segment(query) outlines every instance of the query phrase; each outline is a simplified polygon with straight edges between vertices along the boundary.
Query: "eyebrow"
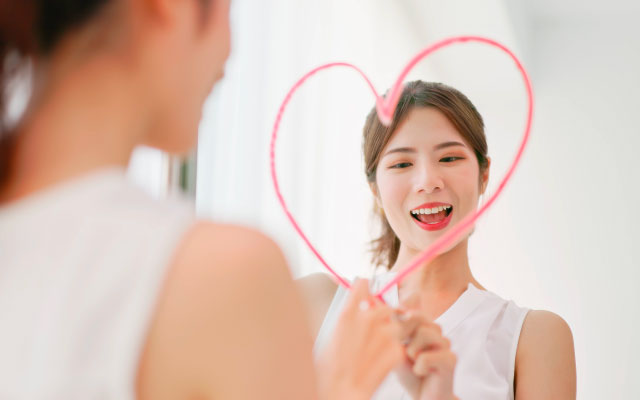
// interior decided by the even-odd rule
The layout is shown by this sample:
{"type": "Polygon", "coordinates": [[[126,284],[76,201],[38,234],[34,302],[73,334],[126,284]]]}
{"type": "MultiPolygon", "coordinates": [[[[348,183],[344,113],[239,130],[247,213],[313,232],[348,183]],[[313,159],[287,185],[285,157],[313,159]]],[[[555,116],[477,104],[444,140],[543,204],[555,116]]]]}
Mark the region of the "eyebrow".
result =
{"type": "Polygon", "coordinates": [[[408,147],[399,147],[397,148],[393,148],[387,151],[382,157],[384,157],[390,154],[397,153],[415,153],[418,151],[414,148],[408,147]]]}
{"type": "MultiPolygon", "coordinates": [[[[382,157],[384,157],[390,154],[397,153],[415,153],[418,151],[414,148],[410,147],[399,147],[397,148],[393,148],[387,151],[382,157]]],[[[434,150],[439,150],[450,147],[458,146],[467,147],[463,143],[455,141],[450,141],[448,142],[444,142],[439,144],[434,147],[434,150]]]]}
{"type": "Polygon", "coordinates": [[[463,143],[455,141],[450,141],[448,142],[440,143],[433,148],[436,150],[440,150],[446,148],[455,146],[459,146],[466,147],[463,143]]]}

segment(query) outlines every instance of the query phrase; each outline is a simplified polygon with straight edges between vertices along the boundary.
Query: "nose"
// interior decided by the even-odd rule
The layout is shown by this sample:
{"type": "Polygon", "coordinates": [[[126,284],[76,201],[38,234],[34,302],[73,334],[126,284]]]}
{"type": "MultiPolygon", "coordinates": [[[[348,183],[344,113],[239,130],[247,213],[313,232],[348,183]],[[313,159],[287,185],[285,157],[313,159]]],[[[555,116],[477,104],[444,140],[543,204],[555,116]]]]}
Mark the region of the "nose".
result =
{"type": "Polygon", "coordinates": [[[438,168],[434,166],[429,165],[420,169],[420,171],[416,174],[415,185],[415,190],[417,193],[430,194],[435,193],[440,190],[444,189],[444,182],[438,168]]]}

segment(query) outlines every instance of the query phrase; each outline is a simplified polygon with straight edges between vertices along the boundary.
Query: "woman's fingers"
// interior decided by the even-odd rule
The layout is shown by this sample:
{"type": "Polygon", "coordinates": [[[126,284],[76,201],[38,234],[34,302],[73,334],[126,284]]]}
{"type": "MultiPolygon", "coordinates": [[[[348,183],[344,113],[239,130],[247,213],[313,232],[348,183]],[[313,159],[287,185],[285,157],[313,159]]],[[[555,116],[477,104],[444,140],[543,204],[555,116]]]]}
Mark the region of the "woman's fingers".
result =
{"type": "Polygon", "coordinates": [[[367,280],[358,280],[354,284],[338,324],[339,328],[335,333],[346,342],[334,354],[334,358],[344,359],[343,363],[348,363],[349,367],[341,370],[342,379],[346,379],[352,387],[360,387],[369,398],[388,373],[405,360],[404,348],[400,340],[401,325],[393,316],[394,310],[371,295],[367,280]]]}
{"type": "Polygon", "coordinates": [[[344,309],[345,312],[354,312],[361,311],[368,306],[365,306],[370,303],[370,295],[368,281],[363,279],[359,279],[352,286],[347,302],[344,309]]]}
{"type": "Polygon", "coordinates": [[[406,349],[407,356],[412,360],[416,360],[418,354],[424,351],[444,349],[449,349],[450,345],[449,340],[442,335],[440,328],[432,325],[423,325],[417,329],[407,346],[406,349]]]}
{"type": "Polygon", "coordinates": [[[401,339],[406,346],[406,350],[407,356],[414,361],[418,354],[422,351],[450,346],[449,341],[443,336],[441,327],[420,314],[416,312],[407,312],[399,316],[401,328],[401,339]]]}
{"type": "Polygon", "coordinates": [[[418,312],[412,311],[408,312],[400,311],[397,314],[397,318],[400,322],[402,328],[401,333],[401,337],[408,343],[415,335],[417,329],[423,326],[430,326],[434,329],[441,333],[441,329],[439,325],[429,320],[418,312]]]}
{"type": "Polygon", "coordinates": [[[377,303],[374,302],[368,309],[364,310],[360,310],[360,316],[365,322],[366,326],[372,327],[381,324],[391,324],[397,327],[397,337],[399,341],[400,326],[397,321],[393,318],[394,310],[387,306],[383,304],[377,303]]]}
{"type": "MultiPolygon", "coordinates": [[[[375,332],[374,328],[381,324],[387,324],[393,322],[394,325],[398,325],[396,321],[392,321],[394,310],[387,306],[378,299],[371,296],[369,289],[367,280],[362,279],[355,282],[351,290],[342,318],[356,320],[360,323],[356,324],[367,331],[375,332]]],[[[399,337],[397,333],[396,337],[399,337]]]]}
{"type": "Polygon", "coordinates": [[[369,358],[366,362],[368,370],[372,373],[371,378],[379,384],[390,371],[404,362],[405,358],[404,349],[397,338],[398,330],[396,326],[389,324],[378,328],[378,332],[371,338],[370,347],[369,358]]]}
{"type": "Polygon", "coordinates": [[[368,284],[368,280],[359,280],[354,283],[347,303],[346,308],[341,317],[343,321],[341,325],[350,327],[349,334],[360,339],[358,345],[364,345],[371,348],[383,349],[391,344],[401,349],[400,333],[401,327],[399,323],[394,317],[395,310],[370,295],[368,284]]]}
{"type": "Polygon", "coordinates": [[[437,371],[453,371],[457,360],[455,355],[448,349],[441,349],[443,350],[424,352],[420,353],[413,364],[413,372],[418,376],[425,376],[437,371]]]}
{"type": "Polygon", "coordinates": [[[404,364],[402,368],[396,370],[402,383],[414,398],[453,398],[453,378],[456,362],[456,357],[452,351],[449,340],[443,336],[442,330],[439,325],[422,316],[416,311],[404,312],[400,311],[396,319],[401,323],[401,335],[404,340],[406,356],[409,362],[404,364]]]}
{"type": "Polygon", "coordinates": [[[400,318],[401,322],[401,335],[405,339],[406,347],[405,351],[407,356],[413,363],[413,369],[415,374],[423,376],[429,373],[429,369],[439,369],[436,367],[454,367],[456,362],[455,356],[450,349],[450,342],[447,338],[443,336],[441,327],[437,324],[428,320],[420,314],[415,313],[405,313],[404,318],[400,318]]]}
{"type": "MultiPolygon", "coordinates": [[[[402,322],[393,315],[397,312],[372,295],[369,290],[369,281],[359,280],[354,283],[339,319],[330,344],[322,354],[319,364],[324,387],[328,393],[332,393],[332,398],[355,398],[353,394],[358,394],[357,398],[370,398],[389,372],[406,363],[405,346],[401,339],[402,322]],[[341,397],[335,393],[349,393],[341,397]]],[[[414,327],[406,330],[413,331],[414,327]]]]}

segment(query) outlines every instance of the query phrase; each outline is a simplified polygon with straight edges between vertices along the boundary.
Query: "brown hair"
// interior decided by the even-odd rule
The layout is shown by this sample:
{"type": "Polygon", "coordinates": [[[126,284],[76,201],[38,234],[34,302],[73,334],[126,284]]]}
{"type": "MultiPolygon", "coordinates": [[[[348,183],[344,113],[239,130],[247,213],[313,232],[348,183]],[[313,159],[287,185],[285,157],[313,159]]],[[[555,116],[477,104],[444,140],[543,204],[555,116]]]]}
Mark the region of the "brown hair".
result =
{"type": "MultiPolygon", "coordinates": [[[[114,0],[0,0],[0,188],[5,184],[9,176],[16,135],[15,129],[8,126],[6,118],[7,108],[6,100],[9,94],[7,88],[14,74],[30,60],[36,57],[47,57],[54,49],[63,37],[73,30],[87,24],[110,4],[114,4],[114,0]]],[[[200,5],[205,12],[210,5],[212,0],[199,0],[200,5]]],[[[203,13],[203,22],[207,14],[203,13]]]]}
{"type": "Polygon", "coordinates": [[[7,123],[7,106],[8,86],[14,76],[34,55],[47,56],[55,46],[66,33],[83,24],[99,11],[109,0],[0,0],[0,186],[7,180],[10,170],[11,160],[15,139],[15,134],[7,123]]]}
{"type": "Polygon", "coordinates": [[[32,51],[33,43],[29,31],[34,19],[33,2],[29,1],[18,1],[0,0],[0,184],[7,178],[11,157],[11,150],[13,146],[13,137],[10,133],[6,118],[7,109],[6,100],[9,83],[19,68],[24,55],[32,51]]]}
{"type": "MultiPolygon", "coordinates": [[[[398,126],[414,108],[432,107],[443,113],[455,127],[462,137],[474,150],[478,163],[481,177],[488,165],[488,160],[487,156],[488,148],[484,130],[484,124],[481,116],[475,107],[467,97],[456,89],[440,83],[426,82],[418,80],[406,83],[401,95],[391,123],[388,127],[381,123],[374,107],[367,117],[363,131],[363,149],[365,164],[365,173],[368,181],[371,185],[375,185],[377,168],[383,150],[393,135],[398,126]]],[[[379,218],[382,230],[381,236],[371,242],[374,267],[383,266],[390,269],[397,259],[400,247],[400,241],[381,210],[376,205],[374,211],[379,218]]]]}

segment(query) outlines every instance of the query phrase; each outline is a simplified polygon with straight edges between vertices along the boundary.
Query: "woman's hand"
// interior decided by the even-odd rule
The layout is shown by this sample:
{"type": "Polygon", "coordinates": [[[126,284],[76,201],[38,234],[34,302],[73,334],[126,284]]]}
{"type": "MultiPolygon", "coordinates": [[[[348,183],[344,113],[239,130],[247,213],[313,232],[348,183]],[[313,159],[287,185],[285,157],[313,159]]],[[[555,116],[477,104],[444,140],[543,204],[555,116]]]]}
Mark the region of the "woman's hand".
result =
{"type": "Polygon", "coordinates": [[[440,326],[416,312],[400,313],[398,318],[402,321],[402,335],[406,344],[406,362],[400,367],[396,369],[396,373],[407,390],[415,400],[450,400],[456,398],[453,393],[453,376],[456,363],[456,355],[451,351],[449,340],[443,336],[440,326]]]}
{"type": "Polygon", "coordinates": [[[318,380],[321,398],[334,400],[347,399],[351,400],[370,399],[389,372],[403,363],[405,359],[404,350],[400,338],[401,326],[392,309],[370,295],[367,280],[359,280],[354,285],[346,305],[339,319],[331,341],[318,360],[318,380]]]}

